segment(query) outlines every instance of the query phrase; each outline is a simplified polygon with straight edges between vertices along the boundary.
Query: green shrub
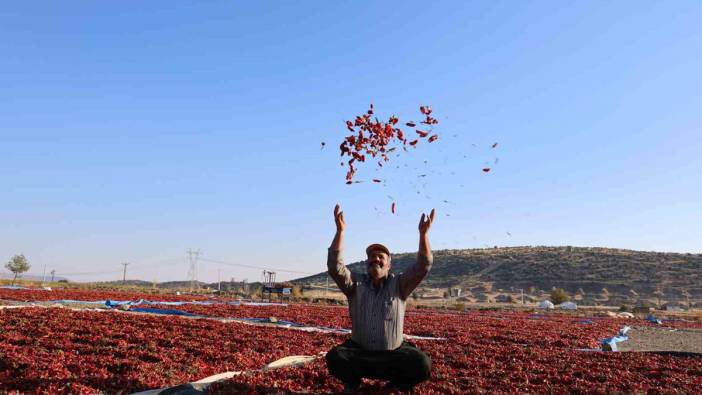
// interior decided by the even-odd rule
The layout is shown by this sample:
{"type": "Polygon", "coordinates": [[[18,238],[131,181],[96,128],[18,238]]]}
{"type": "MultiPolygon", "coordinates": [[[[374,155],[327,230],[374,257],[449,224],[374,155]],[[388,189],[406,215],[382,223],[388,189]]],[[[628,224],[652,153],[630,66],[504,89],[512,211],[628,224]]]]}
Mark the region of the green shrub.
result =
{"type": "Polygon", "coordinates": [[[633,308],[631,305],[627,304],[622,304],[619,309],[619,311],[624,312],[633,312],[633,308]]]}
{"type": "Polygon", "coordinates": [[[569,296],[564,289],[560,288],[555,288],[551,291],[550,295],[550,299],[553,304],[556,305],[566,302],[570,300],[569,296]]]}

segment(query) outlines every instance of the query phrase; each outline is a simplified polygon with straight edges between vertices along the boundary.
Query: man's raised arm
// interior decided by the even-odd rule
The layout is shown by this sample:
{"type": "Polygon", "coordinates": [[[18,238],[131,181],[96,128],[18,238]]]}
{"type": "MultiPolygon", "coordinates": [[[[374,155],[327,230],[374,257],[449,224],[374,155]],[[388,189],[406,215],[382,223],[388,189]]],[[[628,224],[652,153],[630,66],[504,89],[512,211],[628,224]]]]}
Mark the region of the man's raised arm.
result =
{"type": "Polygon", "coordinates": [[[328,251],[327,267],[329,274],[336,283],[342,292],[348,297],[353,291],[353,283],[350,271],[344,266],[342,253],[344,241],[345,223],[342,210],[340,212],[340,207],[337,203],[334,210],[334,215],[336,227],[336,231],[335,236],[328,251]]]}
{"type": "Polygon", "coordinates": [[[433,257],[428,237],[428,233],[435,216],[435,211],[433,208],[429,216],[422,214],[419,224],[419,246],[416,264],[400,275],[400,297],[405,301],[412,292],[420,283],[429,272],[433,263],[433,257]]]}

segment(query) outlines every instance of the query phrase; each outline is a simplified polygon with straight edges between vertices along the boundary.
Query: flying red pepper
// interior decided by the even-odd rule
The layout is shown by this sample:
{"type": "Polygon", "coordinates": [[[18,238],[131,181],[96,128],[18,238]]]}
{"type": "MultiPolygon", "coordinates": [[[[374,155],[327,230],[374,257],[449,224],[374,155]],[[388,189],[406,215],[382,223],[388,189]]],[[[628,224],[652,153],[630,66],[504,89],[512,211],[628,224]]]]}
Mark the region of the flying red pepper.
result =
{"type": "MultiPolygon", "coordinates": [[[[385,123],[376,117],[373,104],[371,104],[369,110],[364,114],[355,117],[354,121],[345,121],[346,128],[353,133],[344,138],[340,146],[340,155],[350,157],[347,163],[349,168],[346,175],[346,181],[352,181],[356,173],[354,162],[365,162],[366,154],[373,158],[380,157],[377,163],[379,167],[383,167],[383,162],[389,161],[388,153],[395,151],[397,147],[407,145],[416,146],[418,139],[408,142],[403,131],[398,127],[399,117],[392,115],[385,123]]],[[[433,125],[439,122],[431,116],[432,110],[430,106],[420,106],[420,112],[426,117],[421,123],[429,125],[433,125]]],[[[416,133],[421,137],[426,137],[430,132],[417,129],[416,133]]],[[[416,124],[412,120],[405,124],[413,128],[416,124]]],[[[439,135],[434,135],[427,141],[432,142],[437,139],[439,135]]]]}

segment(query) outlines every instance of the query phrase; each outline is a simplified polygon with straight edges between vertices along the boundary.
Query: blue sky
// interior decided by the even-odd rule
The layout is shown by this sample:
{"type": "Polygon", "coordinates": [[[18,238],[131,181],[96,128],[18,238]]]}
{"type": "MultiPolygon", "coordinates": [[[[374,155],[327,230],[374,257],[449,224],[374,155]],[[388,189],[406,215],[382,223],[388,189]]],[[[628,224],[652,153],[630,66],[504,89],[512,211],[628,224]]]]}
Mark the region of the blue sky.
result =
{"type": "Polygon", "coordinates": [[[667,3],[617,2],[398,2],[268,1],[246,2],[79,2],[59,3],[4,2],[0,7],[0,178],[0,258],[24,252],[40,275],[44,266],[77,281],[121,278],[121,262],[131,262],[127,277],[163,281],[187,278],[186,248],[202,249],[199,278],[260,279],[260,270],[239,265],[279,269],[278,279],[296,278],[295,272],[322,272],[334,229],[331,212],[335,203],[342,204],[348,224],[346,261],[362,259],[365,245],[381,241],[397,252],[416,251],[418,215],[435,207],[438,215],[430,236],[434,249],[529,245],[573,245],[701,253],[702,139],[702,79],[702,5],[696,1],[667,3]],[[373,102],[379,115],[417,120],[418,105],[431,104],[439,121],[439,140],[402,154],[378,172],[370,163],[359,169],[358,180],[383,179],[385,183],[345,185],[337,147],[345,135],[344,121],[364,111],[373,102]],[[397,215],[390,214],[391,201],[397,202],[397,215]]]}

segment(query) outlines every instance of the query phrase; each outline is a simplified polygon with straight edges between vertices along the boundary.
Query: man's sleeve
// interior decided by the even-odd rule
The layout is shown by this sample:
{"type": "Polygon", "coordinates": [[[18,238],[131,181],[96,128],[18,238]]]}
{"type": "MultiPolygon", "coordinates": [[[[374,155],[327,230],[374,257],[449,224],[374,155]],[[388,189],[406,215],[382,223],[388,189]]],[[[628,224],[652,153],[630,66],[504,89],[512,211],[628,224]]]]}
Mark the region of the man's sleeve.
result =
{"type": "Polygon", "coordinates": [[[338,286],[341,291],[348,297],[353,293],[354,287],[355,285],[352,279],[351,273],[346,267],[343,262],[342,251],[329,249],[328,254],[327,265],[329,274],[338,286]]]}
{"type": "Polygon", "coordinates": [[[418,253],[416,263],[405,272],[400,274],[399,282],[400,294],[401,299],[406,300],[409,296],[425,277],[431,269],[433,262],[433,255],[427,256],[418,253]]]}

